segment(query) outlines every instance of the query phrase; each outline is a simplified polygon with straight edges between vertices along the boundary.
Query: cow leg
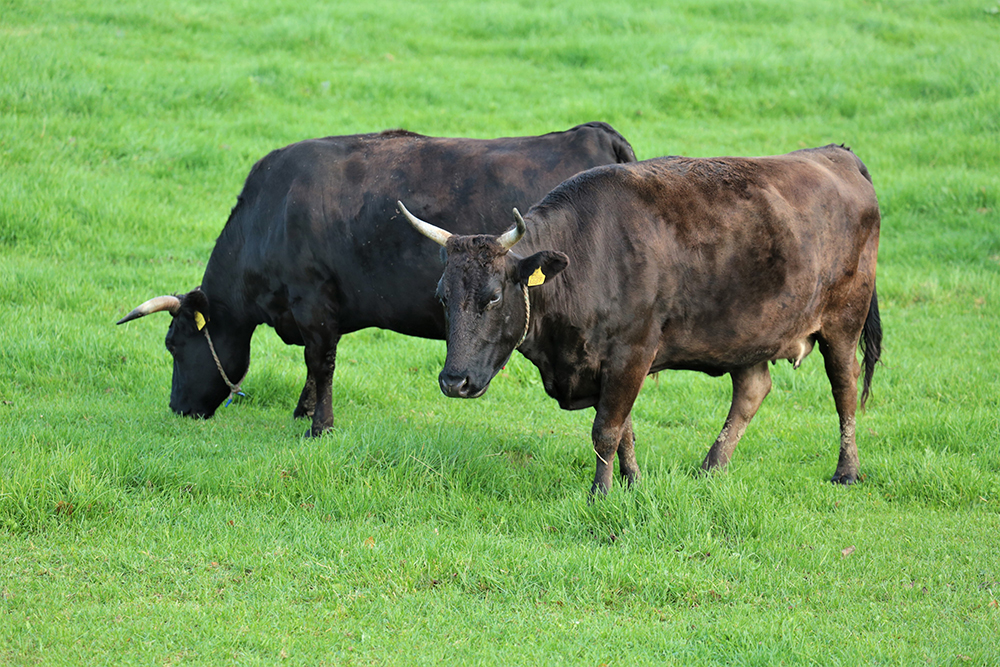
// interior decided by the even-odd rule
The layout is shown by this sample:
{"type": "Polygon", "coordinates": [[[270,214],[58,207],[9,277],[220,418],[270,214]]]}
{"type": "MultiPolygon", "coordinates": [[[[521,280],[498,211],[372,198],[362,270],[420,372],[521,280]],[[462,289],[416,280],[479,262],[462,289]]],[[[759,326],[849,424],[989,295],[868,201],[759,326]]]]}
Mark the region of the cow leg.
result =
{"type": "Polygon", "coordinates": [[[638,480],[639,472],[634,453],[634,438],[630,413],[649,367],[648,359],[634,363],[624,363],[625,371],[620,374],[607,373],[602,380],[602,392],[596,408],[597,412],[592,430],[592,437],[596,458],[595,478],[591,490],[592,497],[599,492],[605,496],[612,485],[613,471],[613,459],[618,453],[620,471],[624,480],[631,484],[638,480]]]}
{"type": "Polygon", "coordinates": [[[855,436],[855,418],[857,403],[857,384],[860,373],[860,367],[855,354],[856,342],[834,345],[820,339],[820,350],[824,358],[825,369],[830,381],[840,424],[840,448],[838,464],[831,482],[847,485],[853,484],[857,480],[859,472],[859,459],[855,436]]]}
{"type": "Polygon", "coordinates": [[[617,453],[620,479],[626,488],[630,488],[640,480],[640,474],[635,455],[635,438],[632,424],[631,415],[629,415],[626,421],[622,436],[618,444],[617,453]]]}
{"type": "Polygon", "coordinates": [[[305,354],[308,376],[313,378],[315,389],[315,401],[311,428],[307,435],[315,438],[333,427],[332,398],[332,379],[335,368],[336,348],[339,341],[339,335],[331,336],[328,331],[328,335],[306,341],[305,354]]]}
{"type": "Polygon", "coordinates": [[[771,389],[771,378],[766,360],[757,365],[732,371],[733,395],[731,407],[722,430],[702,463],[702,469],[706,471],[725,466],[729,461],[736,446],[744,433],[747,426],[771,389]]]}
{"type": "Polygon", "coordinates": [[[316,404],[316,384],[315,379],[311,373],[307,373],[307,378],[296,407],[293,413],[293,418],[297,419],[311,417],[313,416],[316,404]]]}
{"type": "MultiPolygon", "coordinates": [[[[614,458],[622,441],[632,442],[632,436],[631,429],[625,426],[629,419],[629,414],[603,412],[599,406],[592,430],[592,437],[596,458],[595,478],[591,490],[591,497],[598,492],[605,496],[612,485],[614,458]]],[[[634,447],[630,456],[634,460],[634,447]]]]}

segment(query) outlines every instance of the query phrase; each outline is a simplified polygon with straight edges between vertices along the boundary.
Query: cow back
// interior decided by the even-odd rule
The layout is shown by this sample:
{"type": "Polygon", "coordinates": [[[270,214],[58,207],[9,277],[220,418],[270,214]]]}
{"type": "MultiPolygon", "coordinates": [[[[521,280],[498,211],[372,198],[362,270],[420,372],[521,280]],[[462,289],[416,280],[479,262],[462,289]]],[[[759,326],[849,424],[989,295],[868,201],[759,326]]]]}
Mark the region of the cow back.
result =
{"type": "Polygon", "coordinates": [[[401,200],[420,217],[458,233],[498,232],[510,224],[512,207],[526,210],[559,183],[592,166],[636,160],[629,143],[606,123],[592,123],[540,136],[482,140],[428,137],[400,130],[374,134],[329,137],[303,141],[270,153],[253,167],[207,267],[202,287],[213,302],[279,328],[286,340],[296,341],[295,304],[320,292],[341,334],[373,325],[407,334],[443,338],[443,317],[433,295],[441,267],[436,245],[419,236],[397,212],[396,201],[401,200]]]}

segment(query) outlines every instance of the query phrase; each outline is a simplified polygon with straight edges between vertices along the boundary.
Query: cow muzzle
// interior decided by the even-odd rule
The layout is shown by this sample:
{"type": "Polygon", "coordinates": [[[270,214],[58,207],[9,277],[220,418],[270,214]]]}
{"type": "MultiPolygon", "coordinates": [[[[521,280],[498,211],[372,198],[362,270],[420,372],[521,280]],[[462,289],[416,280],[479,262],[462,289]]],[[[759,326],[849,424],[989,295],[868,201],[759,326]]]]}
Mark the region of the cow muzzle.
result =
{"type": "Polygon", "coordinates": [[[442,371],[439,376],[439,385],[443,394],[452,398],[477,398],[483,395],[488,388],[489,384],[479,388],[475,387],[468,374],[459,374],[442,371]]]}
{"type": "Polygon", "coordinates": [[[175,413],[176,415],[195,419],[208,419],[214,416],[215,410],[192,407],[184,407],[177,405],[172,401],[170,405],[171,411],[175,413]]]}
{"type": "Polygon", "coordinates": [[[214,412],[200,411],[191,410],[193,411],[173,411],[179,416],[190,418],[198,420],[211,418],[214,414],[214,412]]]}

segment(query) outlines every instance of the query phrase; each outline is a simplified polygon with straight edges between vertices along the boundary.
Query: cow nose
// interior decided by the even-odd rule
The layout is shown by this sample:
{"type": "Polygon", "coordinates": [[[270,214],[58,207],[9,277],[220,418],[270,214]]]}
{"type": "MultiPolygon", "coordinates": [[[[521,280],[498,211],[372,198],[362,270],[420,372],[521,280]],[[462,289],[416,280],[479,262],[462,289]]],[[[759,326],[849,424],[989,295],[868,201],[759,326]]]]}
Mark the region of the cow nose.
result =
{"type": "Polygon", "coordinates": [[[471,394],[470,380],[468,376],[442,372],[439,376],[439,383],[442,393],[449,397],[466,398],[471,394]]]}

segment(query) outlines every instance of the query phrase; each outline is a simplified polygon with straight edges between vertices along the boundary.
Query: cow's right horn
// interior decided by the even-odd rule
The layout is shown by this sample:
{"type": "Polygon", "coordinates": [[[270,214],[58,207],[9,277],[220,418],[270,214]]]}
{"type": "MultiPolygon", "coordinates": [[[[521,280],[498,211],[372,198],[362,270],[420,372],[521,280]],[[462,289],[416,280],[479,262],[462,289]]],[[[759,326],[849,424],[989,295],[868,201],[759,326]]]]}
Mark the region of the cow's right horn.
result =
{"type": "Polygon", "coordinates": [[[453,234],[437,227],[419,219],[412,215],[406,208],[401,201],[397,201],[400,210],[416,230],[425,236],[442,246],[446,245],[447,241],[453,234]]]}
{"type": "Polygon", "coordinates": [[[496,240],[503,246],[505,250],[510,250],[524,235],[526,231],[526,224],[516,207],[512,210],[515,218],[515,225],[499,237],[496,240]]]}
{"type": "Polygon", "coordinates": [[[168,295],[155,297],[149,300],[134,309],[127,315],[116,323],[119,325],[155,312],[164,311],[169,311],[172,315],[177,313],[181,305],[179,297],[168,295]]]}

